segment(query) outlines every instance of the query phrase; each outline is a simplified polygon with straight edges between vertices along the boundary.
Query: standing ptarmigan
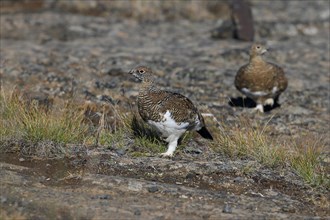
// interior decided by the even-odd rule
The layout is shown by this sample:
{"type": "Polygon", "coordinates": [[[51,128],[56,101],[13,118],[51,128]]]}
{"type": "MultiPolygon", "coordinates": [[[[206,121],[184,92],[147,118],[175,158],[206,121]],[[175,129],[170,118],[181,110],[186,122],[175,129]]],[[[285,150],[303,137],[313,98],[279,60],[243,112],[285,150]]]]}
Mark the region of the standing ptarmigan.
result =
{"type": "Polygon", "coordinates": [[[186,97],[180,94],[168,91],[162,90],[156,87],[153,77],[153,73],[151,69],[145,66],[139,66],[128,72],[142,82],[137,100],[139,113],[143,120],[156,129],[168,143],[168,150],[161,155],[165,156],[172,156],[178,144],[178,140],[186,131],[195,130],[204,138],[214,140],[205,126],[204,119],[192,102],[186,97]]]}
{"type": "Polygon", "coordinates": [[[263,105],[269,105],[273,106],[278,99],[279,95],[287,88],[288,82],[286,77],[282,68],[272,63],[263,60],[262,55],[267,52],[266,48],[259,44],[253,44],[250,50],[250,59],[249,63],[241,67],[238,71],[235,80],[235,85],[238,90],[245,95],[255,101],[257,105],[255,109],[261,111],[259,112],[264,112],[263,105]]]}

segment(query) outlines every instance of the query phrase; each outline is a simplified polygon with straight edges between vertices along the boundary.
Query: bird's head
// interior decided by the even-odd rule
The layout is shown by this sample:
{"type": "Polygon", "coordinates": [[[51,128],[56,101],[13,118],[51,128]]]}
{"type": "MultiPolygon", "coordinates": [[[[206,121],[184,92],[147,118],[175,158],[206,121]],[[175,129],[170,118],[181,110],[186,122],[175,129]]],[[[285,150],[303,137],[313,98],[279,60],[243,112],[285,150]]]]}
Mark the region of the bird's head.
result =
{"type": "Polygon", "coordinates": [[[129,74],[132,74],[137,80],[142,81],[151,81],[152,79],[152,71],[149,67],[145,66],[138,66],[134,68],[129,71],[129,74]]]}
{"type": "Polygon", "coordinates": [[[250,51],[250,56],[258,56],[262,55],[267,52],[267,51],[266,47],[260,44],[256,43],[252,45],[250,51]]]}

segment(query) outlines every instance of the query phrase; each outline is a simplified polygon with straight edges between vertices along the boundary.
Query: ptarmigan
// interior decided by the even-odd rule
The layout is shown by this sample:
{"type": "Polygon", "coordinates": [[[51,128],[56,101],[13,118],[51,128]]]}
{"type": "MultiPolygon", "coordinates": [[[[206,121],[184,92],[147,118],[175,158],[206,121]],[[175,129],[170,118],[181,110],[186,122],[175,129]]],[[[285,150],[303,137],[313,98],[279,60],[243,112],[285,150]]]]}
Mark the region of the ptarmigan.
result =
{"type": "Polygon", "coordinates": [[[160,155],[165,156],[172,156],[177,146],[179,138],[187,131],[196,130],[203,138],[214,140],[205,126],[204,119],[192,102],[186,97],[180,94],[159,89],[155,84],[154,81],[153,71],[149,67],[143,66],[139,66],[128,72],[142,82],[137,100],[139,113],[143,120],[156,129],[168,144],[168,150],[160,155]]]}
{"type": "Polygon", "coordinates": [[[235,85],[238,90],[245,95],[255,101],[257,105],[255,109],[261,111],[259,112],[264,112],[264,105],[269,105],[273,106],[278,99],[279,95],[287,88],[288,82],[286,77],[282,68],[272,63],[263,60],[262,55],[267,52],[266,48],[259,44],[252,44],[250,51],[250,59],[249,63],[241,67],[238,71],[235,80],[235,85]]]}

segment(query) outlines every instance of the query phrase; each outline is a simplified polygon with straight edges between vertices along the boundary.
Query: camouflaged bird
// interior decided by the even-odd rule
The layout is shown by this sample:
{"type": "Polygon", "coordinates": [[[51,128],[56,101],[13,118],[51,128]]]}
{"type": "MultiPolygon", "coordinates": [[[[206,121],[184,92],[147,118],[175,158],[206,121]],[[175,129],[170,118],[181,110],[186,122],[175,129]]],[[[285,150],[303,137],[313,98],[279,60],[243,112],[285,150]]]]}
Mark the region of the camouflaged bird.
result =
{"type": "Polygon", "coordinates": [[[139,113],[143,120],[153,127],[158,131],[168,144],[168,150],[161,155],[165,156],[172,156],[177,146],[179,138],[187,131],[196,130],[203,138],[214,140],[205,126],[204,119],[192,102],[186,97],[180,94],[168,91],[161,90],[155,85],[152,70],[145,66],[139,66],[128,72],[142,82],[137,100],[139,113]]]}
{"type": "Polygon", "coordinates": [[[262,55],[267,52],[266,48],[259,44],[252,44],[250,51],[250,59],[249,63],[243,66],[239,69],[235,78],[235,85],[238,90],[245,95],[255,101],[257,105],[255,109],[261,111],[259,112],[264,112],[264,105],[269,105],[273,106],[278,99],[279,95],[287,88],[288,82],[286,77],[282,68],[272,63],[263,60],[262,55]]]}

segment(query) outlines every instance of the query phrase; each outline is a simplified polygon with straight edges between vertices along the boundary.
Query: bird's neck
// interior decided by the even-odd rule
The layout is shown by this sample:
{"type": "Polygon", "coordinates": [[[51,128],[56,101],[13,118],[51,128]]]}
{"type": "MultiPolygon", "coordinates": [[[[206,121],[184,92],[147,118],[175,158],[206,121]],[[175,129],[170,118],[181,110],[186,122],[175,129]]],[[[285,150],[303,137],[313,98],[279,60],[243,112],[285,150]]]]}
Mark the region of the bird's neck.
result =
{"type": "Polygon", "coordinates": [[[261,64],[265,62],[262,57],[263,56],[258,55],[256,56],[250,56],[250,62],[252,65],[256,65],[254,64],[258,65],[261,64]]]}
{"type": "Polygon", "coordinates": [[[145,81],[144,79],[140,88],[140,93],[147,93],[149,92],[158,90],[153,80],[149,79],[145,79],[145,81]]]}

